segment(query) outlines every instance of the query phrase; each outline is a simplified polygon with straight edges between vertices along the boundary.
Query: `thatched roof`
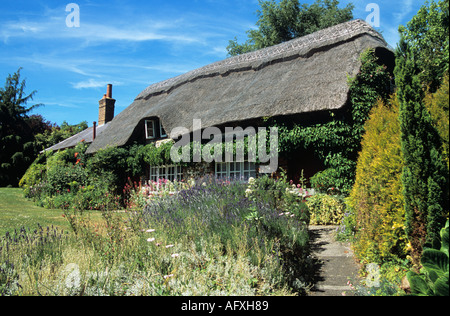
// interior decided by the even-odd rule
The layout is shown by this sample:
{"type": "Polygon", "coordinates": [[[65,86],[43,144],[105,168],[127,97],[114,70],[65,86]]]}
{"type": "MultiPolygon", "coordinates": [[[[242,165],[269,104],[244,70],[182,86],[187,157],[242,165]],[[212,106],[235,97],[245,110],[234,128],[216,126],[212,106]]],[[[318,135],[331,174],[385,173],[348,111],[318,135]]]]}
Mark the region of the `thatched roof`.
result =
{"type": "MultiPolygon", "coordinates": [[[[349,87],[347,81],[348,76],[355,76],[360,70],[360,54],[369,47],[389,52],[388,46],[380,34],[365,22],[360,20],[354,20],[275,46],[223,60],[192,71],[188,73],[150,86],[143,91],[128,108],[115,117],[101,136],[97,137],[88,150],[91,153],[108,146],[122,146],[129,142],[134,130],[144,118],[159,117],[169,137],[173,128],[182,127],[192,130],[193,119],[201,119],[203,128],[264,117],[272,117],[342,108],[347,102],[349,87]]],[[[393,60],[393,54],[388,55],[393,60]]]]}
{"type": "MultiPolygon", "coordinates": [[[[93,127],[89,127],[83,131],[55,145],[44,150],[45,151],[55,151],[62,150],[75,147],[78,143],[84,142],[90,144],[88,143],[92,143],[93,139],[93,127]]],[[[97,137],[101,135],[106,128],[108,124],[103,124],[105,125],[97,126],[96,129],[96,135],[97,137]]]]}

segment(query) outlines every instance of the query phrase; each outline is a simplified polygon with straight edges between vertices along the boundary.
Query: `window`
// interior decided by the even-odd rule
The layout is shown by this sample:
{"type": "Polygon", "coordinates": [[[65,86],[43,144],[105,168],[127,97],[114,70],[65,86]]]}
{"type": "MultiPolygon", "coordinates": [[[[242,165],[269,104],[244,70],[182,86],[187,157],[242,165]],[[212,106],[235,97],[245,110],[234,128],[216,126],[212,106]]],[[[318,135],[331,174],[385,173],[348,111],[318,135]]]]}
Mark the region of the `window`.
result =
{"type": "Polygon", "coordinates": [[[149,179],[153,182],[157,182],[161,179],[167,180],[172,182],[176,180],[181,181],[183,177],[182,169],[181,166],[177,166],[173,165],[172,166],[150,167],[150,175],[149,179]]]}
{"type": "Polygon", "coordinates": [[[145,121],[145,125],[146,139],[148,140],[152,140],[158,138],[163,138],[167,137],[167,134],[162,125],[159,119],[154,119],[152,120],[147,120],[145,121]]]}
{"type": "Polygon", "coordinates": [[[145,121],[146,129],[146,139],[155,139],[156,137],[155,123],[157,123],[153,120],[147,120],[145,121]]]}
{"type": "Polygon", "coordinates": [[[247,181],[251,177],[256,177],[256,164],[251,162],[231,162],[227,163],[216,163],[215,169],[216,179],[227,179],[242,180],[247,181]]]}

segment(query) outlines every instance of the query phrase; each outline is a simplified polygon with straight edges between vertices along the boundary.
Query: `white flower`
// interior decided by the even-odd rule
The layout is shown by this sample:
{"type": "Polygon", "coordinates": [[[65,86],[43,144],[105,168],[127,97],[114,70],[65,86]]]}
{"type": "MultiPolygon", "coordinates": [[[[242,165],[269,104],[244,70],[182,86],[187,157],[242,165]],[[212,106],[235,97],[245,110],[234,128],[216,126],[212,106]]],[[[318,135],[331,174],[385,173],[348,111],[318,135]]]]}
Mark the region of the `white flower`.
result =
{"type": "Polygon", "coordinates": [[[284,216],[285,214],[284,213],[280,213],[279,216],[284,216]]]}
{"type": "Polygon", "coordinates": [[[154,242],[155,240],[155,238],[151,238],[147,239],[147,242],[154,242]]]}
{"type": "Polygon", "coordinates": [[[65,267],[65,272],[70,272],[67,276],[64,283],[67,290],[69,291],[70,295],[76,295],[80,292],[81,288],[81,276],[80,271],[78,265],[74,264],[70,264],[65,267]]]}
{"type": "Polygon", "coordinates": [[[180,256],[179,254],[172,254],[171,256],[172,258],[176,258],[180,256]]]}
{"type": "Polygon", "coordinates": [[[165,274],[164,279],[167,279],[174,276],[175,275],[171,274],[170,275],[166,275],[165,274]]]}
{"type": "Polygon", "coordinates": [[[157,231],[154,229],[150,229],[145,232],[147,233],[151,233],[157,231]]]}
{"type": "Polygon", "coordinates": [[[175,246],[173,245],[169,245],[165,246],[165,248],[171,248],[175,246]]]}

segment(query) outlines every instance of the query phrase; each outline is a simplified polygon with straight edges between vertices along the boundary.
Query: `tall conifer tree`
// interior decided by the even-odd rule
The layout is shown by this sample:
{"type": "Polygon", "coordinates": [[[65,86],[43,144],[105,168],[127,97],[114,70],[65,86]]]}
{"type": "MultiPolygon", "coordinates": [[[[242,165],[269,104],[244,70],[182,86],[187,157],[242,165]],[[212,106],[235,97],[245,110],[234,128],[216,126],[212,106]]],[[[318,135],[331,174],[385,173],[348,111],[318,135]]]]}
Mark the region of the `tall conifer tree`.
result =
{"type": "Polygon", "coordinates": [[[404,192],[406,219],[406,230],[412,246],[412,255],[414,262],[418,265],[424,245],[433,242],[439,238],[439,231],[443,227],[446,213],[448,214],[448,170],[440,151],[442,147],[441,141],[437,131],[433,126],[430,114],[426,109],[424,100],[425,94],[422,83],[419,76],[420,70],[417,64],[416,56],[411,48],[411,44],[402,36],[397,52],[397,64],[395,72],[400,104],[400,117],[402,137],[402,149],[405,161],[402,179],[404,187],[404,192]]]}

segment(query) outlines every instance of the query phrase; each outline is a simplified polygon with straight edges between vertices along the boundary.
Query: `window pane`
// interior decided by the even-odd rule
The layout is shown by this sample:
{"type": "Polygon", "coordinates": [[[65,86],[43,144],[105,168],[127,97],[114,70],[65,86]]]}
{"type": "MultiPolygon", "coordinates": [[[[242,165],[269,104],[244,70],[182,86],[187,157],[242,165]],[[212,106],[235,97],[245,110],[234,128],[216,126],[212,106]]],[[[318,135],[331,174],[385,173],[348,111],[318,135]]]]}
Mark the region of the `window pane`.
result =
{"type": "Polygon", "coordinates": [[[155,134],[154,121],[150,120],[148,121],[146,121],[146,135],[147,139],[151,139],[155,138],[155,134]]]}

